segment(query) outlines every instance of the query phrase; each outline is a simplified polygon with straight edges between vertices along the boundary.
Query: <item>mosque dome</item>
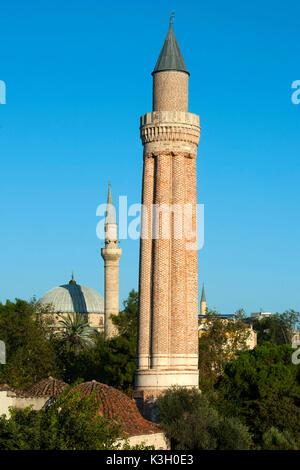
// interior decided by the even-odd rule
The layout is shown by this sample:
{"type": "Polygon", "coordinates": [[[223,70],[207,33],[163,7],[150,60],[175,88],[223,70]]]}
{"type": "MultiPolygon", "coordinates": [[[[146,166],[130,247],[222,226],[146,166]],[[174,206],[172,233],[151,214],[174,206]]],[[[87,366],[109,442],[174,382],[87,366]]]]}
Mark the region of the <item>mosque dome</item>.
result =
{"type": "Polygon", "coordinates": [[[39,301],[40,304],[45,305],[51,304],[53,307],[53,313],[79,313],[86,314],[99,313],[104,314],[104,298],[95,290],[85,286],[77,284],[72,274],[72,280],[67,284],[56,287],[45,293],[39,301]]]}
{"type": "Polygon", "coordinates": [[[58,396],[69,386],[63,381],[49,376],[49,377],[41,380],[27,389],[25,392],[27,396],[34,397],[47,397],[58,396]]]}

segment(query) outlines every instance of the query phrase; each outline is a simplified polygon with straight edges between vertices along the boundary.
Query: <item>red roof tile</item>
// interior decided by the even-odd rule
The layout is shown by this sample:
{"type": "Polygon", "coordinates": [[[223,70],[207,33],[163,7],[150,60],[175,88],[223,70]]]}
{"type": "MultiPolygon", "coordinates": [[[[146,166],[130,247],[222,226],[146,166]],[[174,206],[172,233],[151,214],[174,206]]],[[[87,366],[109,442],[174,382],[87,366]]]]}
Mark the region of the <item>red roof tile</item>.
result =
{"type": "Polygon", "coordinates": [[[151,434],[161,432],[159,425],[146,420],[140,413],[134,400],[130,398],[120,391],[105,384],[103,384],[93,380],[93,381],[83,383],[76,386],[74,390],[81,390],[84,397],[95,391],[97,399],[99,403],[99,410],[100,414],[122,425],[123,434],[126,436],[130,436],[146,434],[151,434]]]}
{"type": "Polygon", "coordinates": [[[40,380],[39,382],[28,388],[25,392],[28,396],[33,397],[46,397],[57,396],[61,394],[68,386],[64,381],[59,380],[52,377],[48,377],[48,378],[40,380]]]}

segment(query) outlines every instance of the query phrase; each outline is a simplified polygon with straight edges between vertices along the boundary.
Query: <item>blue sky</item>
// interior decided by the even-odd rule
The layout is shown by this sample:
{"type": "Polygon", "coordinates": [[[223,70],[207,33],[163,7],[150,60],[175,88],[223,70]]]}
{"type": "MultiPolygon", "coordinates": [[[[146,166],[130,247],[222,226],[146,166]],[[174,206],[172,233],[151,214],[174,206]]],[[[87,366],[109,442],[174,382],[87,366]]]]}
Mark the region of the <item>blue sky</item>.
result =
{"type": "MultiPolygon", "coordinates": [[[[51,288],[69,281],[72,269],[78,282],[103,292],[103,261],[100,255],[101,242],[96,236],[96,207],[106,200],[108,179],[112,184],[113,197],[128,195],[128,204],[140,202],[142,174],[142,148],[139,136],[139,116],[152,110],[152,72],[167,33],[170,11],[175,10],[174,30],[190,74],[190,111],[199,114],[202,130],[198,153],[198,202],[205,204],[205,246],[199,253],[199,287],[205,282],[208,305],[224,313],[231,313],[242,306],[248,312],[260,310],[282,311],[288,308],[300,309],[299,269],[300,257],[299,179],[300,175],[300,105],[291,104],[291,83],[300,78],[299,55],[300,3],[295,1],[176,1],[129,2],[69,1],[11,1],[1,5],[0,52],[0,77],[7,85],[7,105],[0,105],[0,217],[0,300],[38,297],[51,288]]],[[[121,243],[123,254],[120,263],[120,300],[125,298],[131,288],[138,285],[139,241],[125,240],[121,243]]]]}

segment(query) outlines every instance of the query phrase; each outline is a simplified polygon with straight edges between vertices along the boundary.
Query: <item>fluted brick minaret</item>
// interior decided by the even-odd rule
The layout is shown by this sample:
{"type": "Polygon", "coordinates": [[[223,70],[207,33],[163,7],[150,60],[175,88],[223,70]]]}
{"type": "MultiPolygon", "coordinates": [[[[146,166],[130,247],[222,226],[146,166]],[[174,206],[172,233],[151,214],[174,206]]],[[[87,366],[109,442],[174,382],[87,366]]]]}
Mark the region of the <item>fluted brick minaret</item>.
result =
{"type": "Polygon", "coordinates": [[[119,261],[123,251],[118,246],[117,231],[116,214],[112,199],[110,184],[109,184],[105,225],[105,247],[100,250],[105,263],[105,337],[110,338],[117,334],[117,329],[113,323],[110,315],[119,315],[119,261]]]}
{"type": "Polygon", "coordinates": [[[137,364],[135,382],[135,397],[139,397],[138,390],[142,393],[144,399],[150,396],[156,397],[165,389],[174,384],[190,387],[198,385],[198,285],[196,211],[197,198],[196,191],[196,160],[200,131],[199,117],[188,112],[188,86],[189,76],[171,24],[162,50],[153,73],[153,111],[142,116],[140,128],[141,138],[144,149],[143,157],[144,161],[142,198],[143,208],[140,250],[139,309],[137,364]],[[166,208],[177,207],[176,212],[166,212],[166,208]],[[157,204],[161,211],[153,212],[152,206],[157,204]],[[169,237],[163,234],[167,226],[169,237]]]}

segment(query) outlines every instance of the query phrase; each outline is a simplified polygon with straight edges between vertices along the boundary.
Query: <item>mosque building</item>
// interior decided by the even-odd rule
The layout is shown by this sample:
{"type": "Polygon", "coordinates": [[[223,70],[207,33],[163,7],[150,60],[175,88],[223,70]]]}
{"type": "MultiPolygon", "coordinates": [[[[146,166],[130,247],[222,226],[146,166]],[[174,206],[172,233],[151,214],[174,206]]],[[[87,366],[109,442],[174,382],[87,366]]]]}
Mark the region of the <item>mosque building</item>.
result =
{"type": "Polygon", "coordinates": [[[84,315],[90,326],[100,333],[105,333],[106,337],[112,337],[117,333],[111,319],[112,314],[117,315],[119,312],[119,262],[122,252],[121,248],[118,247],[116,215],[113,203],[110,184],[109,184],[106,215],[105,216],[105,246],[101,251],[101,255],[104,259],[105,281],[105,298],[95,290],[83,285],[77,284],[72,273],[72,279],[66,284],[54,288],[45,293],[38,302],[42,305],[49,308],[50,315],[53,315],[55,329],[63,328],[60,323],[61,316],[69,315],[73,315],[77,313],[84,315]]]}

